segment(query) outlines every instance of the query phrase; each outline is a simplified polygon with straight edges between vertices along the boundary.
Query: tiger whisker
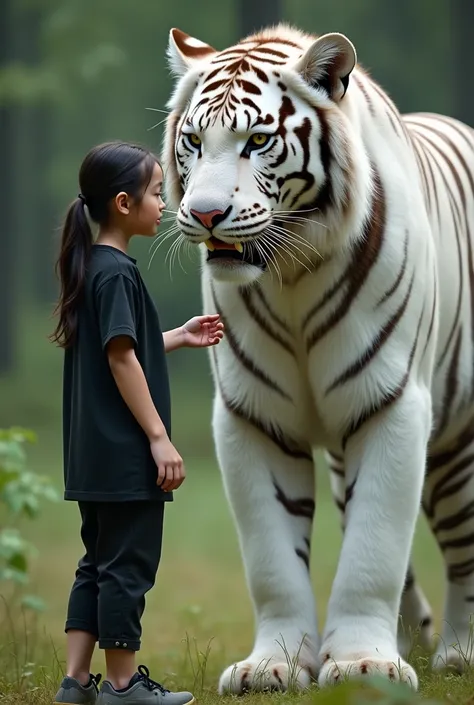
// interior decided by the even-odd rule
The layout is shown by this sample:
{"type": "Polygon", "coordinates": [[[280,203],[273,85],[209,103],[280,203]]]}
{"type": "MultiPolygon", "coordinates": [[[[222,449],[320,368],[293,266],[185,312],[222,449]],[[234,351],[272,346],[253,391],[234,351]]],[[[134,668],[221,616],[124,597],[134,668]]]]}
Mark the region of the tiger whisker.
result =
{"type": "Polygon", "coordinates": [[[275,225],[269,227],[274,234],[278,233],[280,236],[282,241],[287,245],[292,245],[296,249],[311,262],[310,257],[300,249],[292,237],[293,233],[285,229],[275,225]]]}
{"type": "Polygon", "coordinates": [[[281,271],[275,258],[272,251],[273,248],[265,246],[269,244],[262,241],[252,241],[251,245],[255,246],[260,255],[268,262],[270,274],[272,277],[272,273],[270,268],[272,265],[279,280],[281,290],[283,287],[283,282],[282,278],[281,271]]]}
{"type": "Polygon", "coordinates": [[[165,114],[170,114],[171,111],[167,110],[159,109],[151,107],[147,107],[144,109],[156,112],[167,113],[165,114]]]}
{"type": "MultiPolygon", "coordinates": [[[[265,235],[266,240],[269,245],[271,243],[276,253],[282,258],[286,265],[288,262],[280,251],[278,250],[273,241],[273,237],[274,234],[270,226],[265,230],[267,231],[265,235]],[[270,239],[268,236],[269,235],[273,236],[270,239]]],[[[291,262],[292,257],[291,252],[287,249],[284,247],[281,248],[289,255],[291,262]]]]}
{"type": "Polygon", "coordinates": [[[171,226],[165,233],[157,235],[153,240],[148,251],[150,252],[154,246],[156,251],[161,244],[178,232],[179,228],[176,226],[171,226]]]}
{"type": "Polygon", "coordinates": [[[293,223],[301,225],[303,224],[317,225],[323,227],[327,229],[327,226],[313,219],[310,219],[299,216],[293,216],[284,214],[282,215],[280,214],[275,217],[275,221],[280,221],[293,223]]]}
{"type": "Polygon", "coordinates": [[[180,235],[172,244],[169,250],[165,259],[165,264],[169,255],[169,263],[170,279],[173,280],[172,270],[177,257],[180,265],[184,272],[186,273],[181,263],[179,254],[181,246],[184,241],[184,237],[181,233],[180,235]]]}
{"type": "Polygon", "coordinates": [[[298,224],[303,224],[316,225],[326,229],[329,229],[326,225],[314,219],[310,219],[300,216],[293,215],[287,214],[277,214],[273,213],[275,220],[280,221],[288,222],[298,224]]]}
{"type": "Polygon", "coordinates": [[[167,118],[164,118],[164,119],[155,124],[147,129],[147,131],[150,131],[156,128],[157,127],[161,126],[165,121],[166,123],[167,118]]]}
{"type": "MultiPolygon", "coordinates": [[[[159,248],[174,235],[175,235],[176,231],[172,231],[165,235],[161,237],[151,245],[156,244],[150,258],[148,266],[148,270],[150,268],[153,260],[159,248]]],[[[170,245],[170,250],[173,245],[175,241],[170,245]]]]}
{"type": "Polygon", "coordinates": [[[310,251],[315,253],[320,259],[324,259],[317,249],[305,238],[298,233],[295,233],[280,226],[274,224],[271,226],[269,226],[286,235],[288,239],[287,243],[288,245],[290,241],[297,250],[303,255],[313,264],[312,259],[305,254],[298,246],[298,245],[307,247],[310,251]]]}
{"type": "MultiPolygon", "coordinates": [[[[295,233],[291,231],[285,231],[290,240],[298,243],[298,244],[307,248],[312,252],[314,252],[321,260],[325,260],[324,259],[323,255],[318,251],[316,247],[303,236],[299,233],[295,233]]],[[[283,230],[287,229],[281,228],[283,230]]]]}
{"type": "Polygon", "coordinates": [[[310,212],[319,211],[320,209],[316,207],[308,209],[281,210],[275,210],[271,212],[276,213],[283,214],[290,213],[295,213],[310,212]]]}
{"type": "MultiPolygon", "coordinates": [[[[288,247],[281,234],[269,231],[270,238],[268,239],[273,240],[274,246],[278,245],[277,246],[285,251],[290,257],[293,263],[294,268],[296,262],[303,267],[309,272],[311,272],[311,269],[297,257],[294,255],[288,247]]],[[[311,264],[311,260],[309,260],[311,264]]]]}

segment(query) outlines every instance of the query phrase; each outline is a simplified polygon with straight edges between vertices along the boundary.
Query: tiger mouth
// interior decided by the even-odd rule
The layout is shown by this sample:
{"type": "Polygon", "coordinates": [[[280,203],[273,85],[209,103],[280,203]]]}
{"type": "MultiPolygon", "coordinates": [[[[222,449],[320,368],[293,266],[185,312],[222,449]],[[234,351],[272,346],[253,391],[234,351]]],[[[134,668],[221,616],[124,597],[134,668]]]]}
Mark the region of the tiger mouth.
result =
{"type": "Polygon", "coordinates": [[[207,261],[212,261],[219,260],[223,262],[228,259],[245,264],[250,264],[261,268],[265,268],[266,262],[255,247],[244,247],[241,242],[229,243],[223,241],[213,236],[204,242],[208,250],[207,257],[207,261]]]}

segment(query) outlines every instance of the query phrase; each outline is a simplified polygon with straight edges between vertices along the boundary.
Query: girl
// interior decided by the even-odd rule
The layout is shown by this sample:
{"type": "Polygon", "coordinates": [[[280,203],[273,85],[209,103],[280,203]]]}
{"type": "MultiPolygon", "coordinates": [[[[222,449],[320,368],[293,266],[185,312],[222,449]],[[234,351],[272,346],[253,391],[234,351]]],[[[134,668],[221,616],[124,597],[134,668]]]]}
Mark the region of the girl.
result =
{"type": "Polygon", "coordinates": [[[85,547],[71,592],[65,628],[67,635],[67,673],[55,697],[55,703],[118,705],[187,705],[195,700],[189,692],[172,693],[150,678],[147,667],[135,665],[135,652],[140,648],[141,622],[147,592],[153,586],[161,554],[164,504],[185,479],[184,462],[170,440],[170,396],[165,353],[182,346],[201,347],[218,344],[224,333],[218,316],[196,316],[177,329],[162,333],[157,311],[141,277],[135,260],[126,253],[133,234],[154,237],[165,205],[161,197],[163,174],[157,158],[145,149],[128,143],[110,142],[92,149],[86,156],[79,173],[81,193],[68,209],[57,266],[60,277],[59,320],[51,339],[65,349],[63,380],[63,429],[65,500],[77,500],[82,520],[81,535],[85,547]],[[107,676],[98,692],[99,676],[90,675],[91,660],[96,641],[105,652],[107,676]],[[95,244],[85,210],[100,230],[95,244]]]}

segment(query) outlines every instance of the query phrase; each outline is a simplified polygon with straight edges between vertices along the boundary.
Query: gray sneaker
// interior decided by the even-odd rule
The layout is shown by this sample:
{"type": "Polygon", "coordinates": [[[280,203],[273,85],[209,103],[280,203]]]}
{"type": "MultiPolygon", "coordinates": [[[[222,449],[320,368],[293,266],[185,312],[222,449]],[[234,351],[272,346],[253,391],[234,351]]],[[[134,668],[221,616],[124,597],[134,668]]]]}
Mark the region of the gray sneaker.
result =
{"type": "Polygon", "coordinates": [[[95,705],[98,697],[98,685],[101,678],[101,674],[93,675],[91,674],[89,682],[87,686],[83,686],[74,678],[66,676],[62,681],[53,701],[53,705],[71,704],[76,705],[95,705]]]}
{"type": "Polygon", "coordinates": [[[190,705],[195,702],[193,695],[189,692],[184,691],[175,693],[168,690],[158,683],[149,677],[149,671],[146,666],[140,665],[137,672],[131,680],[128,687],[124,690],[115,690],[110,682],[106,680],[102,684],[97,702],[97,705],[190,705]]]}

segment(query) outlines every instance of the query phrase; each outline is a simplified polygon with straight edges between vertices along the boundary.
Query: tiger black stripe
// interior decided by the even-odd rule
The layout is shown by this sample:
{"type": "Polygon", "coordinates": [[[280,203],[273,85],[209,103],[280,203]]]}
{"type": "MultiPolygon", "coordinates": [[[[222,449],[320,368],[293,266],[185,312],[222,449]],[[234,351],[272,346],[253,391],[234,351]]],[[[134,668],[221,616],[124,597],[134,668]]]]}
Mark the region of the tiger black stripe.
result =
{"type": "Polygon", "coordinates": [[[249,424],[261,433],[276,446],[286,455],[294,459],[299,459],[312,462],[313,460],[312,454],[301,449],[300,444],[286,435],[279,429],[277,430],[273,427],[270,429],[265,426],[261,420],[251,414],[248,410],[244,408],[235,401],[231,400],[225,393],[219,371],[217,359],[216,351],[214,348],[212,352],[217,373],[216,377],[220,395],[228,411],[236,416],[243,421],[249,424]]]}
{"type": "Polygon", "coordinates": [[[448,550],[450,549],[465,548],[474,544],[474,533],[461,537],[453,539],[439,541],[439,546],[442,551],[448,550]]]}
{"type": "Polygon", "coordinates": [[[371,116],[375,117],[376,113],[374,105],[369,93],[363,81],[359,76],[355,75],[354,80],[357,85],[363,94],[368,106],[371,116]]]}
{"type": "Polygon", "coordinates": [[[371,86],[373,88],[387,108],[387,115],[395,132],[399,135],[405,138],[405,140],[410,141],[404,124],[399,113],[390,99],[387,94],[382,91],[377,84],[370,76],[367,76],[371,86]]]}
{"type": "Polygon", "coordinates": [[[474,433],[473,420],[471,420],[462,433],[453,442],[453,448],[437,453],[428,455],[427,472],[432,473],[441,468],[451,463],[474,442],[474,433]]]}
{"type": "MultiPolygon", "coordinates": [[[[466,241],[468,250],[470,299],[471,337],[471,342],[472,350],[474,351],[474,267],[473,250],[470,230],[467,218],[465,218],[465,224],[467,235],[466,241]]],[[[469,169],[465,159],[456,144],[443,133],[431,125],[426,125],[427,129],[432,132],[439,138],[443,139],[455,154],[469,183],[471,190],[471,196],[474,196],[474,177],[469,169]]],[[[467,200],[463,185],[459,175],[453,166],[451,169],[461,196],[463,206],[465,213],[467,206],[467,200]]],[[[472,388],[472,393],[474,396],[474,377],[473,375],[472,388]]],[[[463,136],[462,132],[458,129],[458,134],[463,136]]],[[[474,352],[473,353],[473,372],[474,370],[474,352]]]]}
{"type": "Polygon", "coordinates": [[[453,405],[458,386],[459,361],[461,348],[462,336],[462,329],[459,329],[453,351],[450,365],[447,374],[445,395],[443,403],[443,413],[439,422],[438,433],[441,434],[446,428],[451,415],[453,411],[453,405]]]}
{"type": "Polygon", "coordinates": [[[291,401],[291,396],[279,385],[273,380],[260,368],[249,357],[240,346],[236,337],[232,330],[230,323],[218,303],[214,291],[213,298],[216,311],[219,315],[226,331],[226,339],[230,348],[241,365],[251,374],[268,387],[285,399],[291,401]]]}
{"type": "Polygon", "coordinates": [[[288,326],[283,319],[274,312],[267,299],[260,285],[256,284],[253,289],[256,294],[264,307],[267,313],[273,322],[280,326],[280,328],[290,335],[290,330],[288,326]]]}
{"type": "Polygon", "coordinates": [[[254,304],[252,297],[252,291],[248,288],[240,289],[240,296],[250,315],[264,332],[277,343],[293,356],[295,356],[295,352],[293,346],[271,327],[266,319],[254,304]]]}
{"type": "Polygon", "coordinates": [[[357,475],[352,482],[347,486],[345,492],[344,505],[344,509],[346,509],[348,504],[349,504],[353,497],[355,488],[357,481],[357,475]]]}
{"type": "MultiPolygon", "coordinates": [[[[458,223],[461,227],[461,218],[455,198],[444,173],[440,171],[441,175],[446,191],[449,195],[450,199],[451,213],[452,213],[458,258],[459,283],[458,301],[457,299],[456,311],[450,333],[448,335],[446,344],[437,362],[437,368],[440,369],[444,362],[451,343],[454,337],[454,333],[459,324],[461,312],[461,306],[464,280],[464,276],[462,262],[462,251],[458,229],[455,224],[458,223]]],[[[422,134],[423,139],[431,145],[445,161],[447,165],[452,167],[448,157],[428,138],[422,134]]]]}
{"type": "Polygon", "coordinates": [[[297,556],[303,561],[305,565],[308,570],[310,569],[310,558],[307,552],[302,550],[303,549],[296,548],[295,551],[297,556]]]}
{"type": "Polygon", "coordinates": [[[376,338],[372,342],[370,346],[356,362],[349,366],[325,391],[325,397],[336,388],[345,384],[363,371],[369,364],[382,347],[389,339],[403,315],[409,302],[413,286],[415,274],[413,274],[406,294],[398,309],[389,320],[386,325],[382,327],[376,338]]]}
{"type": "MultiPolygon", "coordinates": [[[[430,157],[430,153],[425,151],[423,147],[422,141],[418,132],[412,129],[411,137],[415,155],[419,166],[423,157],[426,164],[430,178],[432,196],[436,206],[436,210],[438,225],[441,221],[441,216],[439,200],[437,193],[436,181],[430,157]]],[[[421,178],[426,177],[426,172],[421,168],[421,178]]],[[[429,186],[425,187],[429,192],[429,186]]]]}
{"type": "Polygon", "coordinates": [[[409,568],[406,574],[404,586],[403,591],[407,592],[413,588],[415,584],[415,580],[412,568],[409,565],[409,568]]]}
{"type": "MultiPolygon", "coordinates": [[[[458,512],[436,522],[433,526],[433,531],[436,533],[450,531],[457,528],[466,522],[474,518],[474,500],[466,505],[458,512]]],[[[470,460],[474,463],[474,456],[472,456],[470,460]]]]}
{"type": "Polygon", "coordinates": [[[351,271],[352,271],[353,263],[351,262],[345,271],[340,276],[334,284],[328,289],[326,291],[321,300],[316,303],[304,317],[302,323],[302,330],[304,331],[313,317],[328,303],[329,303],[334,296],[341,290],[344,284],[346,284],[349,279],[351,271]]]}
{"type": "Polygon", "coordinates": [[[425,157],[424,153],[420,150],[418,142],[416,140],[412,140],[414,152],[421,178],[429,211],[432,212],[431,193],[430,185],[428,182],[427,173],[425,169],[425,157]]]}
{"type": "Polygon", "coordinates": [[[308,337],[306,346],[308,352],[334,327],[347,315],[350,306],[364,284],[379,255],[383,240],[385,225],[385,203],[382,184],[377,172],[375,172],[374,180],[376,184],[376,188],[374,192],[371,214],[366,241],[362,241],[355,250],[351,277],[344,297],[338,308],[308,337]]]}
{"type": "Polygon", "coordinates": [[[375,308],[378,308],[388,301],[398,289],[399,286],[403,279],[405,273],[408,257],[408,231],[405,231],[404,250],[404,255],[401,267],[398,275],[394,283],[377,303],[375,308]]]}
{"type": "Polygon", "coordinates": [[[437,305],[437,295],[436,282],[434,286],[432,304],[432,308],[429,327],[426,338],[425,343],[421,357],[423,359],[426,353],[428,347],[431,341],[434,325],[436,312],[437,308],[436,303],[437,305]]]}
{"type": "Polygon", "coordinates": [[[426,512],[429,518],[435,517],[436,509],[436,505],[442,500],[450,496],[463,487],[470,478],[469,473],[455,484],[448,484],[457,476],[471,466],[474,460],[474,455],[468,455],[457,463],[442,477],[433,485],[430,501],[426,508],[426,512]]]}
{"type": "Polygon", "coordinates": [[[401,397],[406,386],[409,378],[418,342],[423,314],[420,317],[413,345],[409,357],[407,370],[403,378],[397,388],[392,392],[385,395],[376,407],[366,411],[359,419],[350,425],[343,438],[343,448],[345,449],[350,438],[358,433],[363,426],[381,412],[389,407],[401,397]]]}
{"type": "Polygon", "coordinates": [[[275,480],[273,482],[276,492],[276,498],[285,508],[288,513],[294,516],[307,518],[312,520],[315,509],[315,503],[313,499],[309,498],[292,499],[287,496],[275,480]]]}
{"type": "Polygon", "coordinates": [[[450,582],[455,582],[463,579],[471,575],[474,571],[474,559],[469,559],[469,560],[453,564],[449,564],[447,572],[447,577],[450,582]]]}

